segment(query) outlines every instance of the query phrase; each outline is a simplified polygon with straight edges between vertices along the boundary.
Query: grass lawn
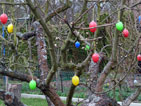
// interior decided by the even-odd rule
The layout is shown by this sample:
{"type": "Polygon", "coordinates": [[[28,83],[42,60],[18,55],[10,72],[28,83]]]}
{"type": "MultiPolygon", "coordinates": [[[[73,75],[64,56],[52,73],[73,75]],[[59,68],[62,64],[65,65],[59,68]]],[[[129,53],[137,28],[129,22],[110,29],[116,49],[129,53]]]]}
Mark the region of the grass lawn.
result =
{"type": "MultiPolygon", "coordinates": [[[[48,106],[46,100],[42,99],[30,99],[32,98],[28,99],[22,98],[22,102],[28,106],[48,106]]],[[[0,100],[0,106],[6,106],[2,103],[4,102],[0,100]]]]}

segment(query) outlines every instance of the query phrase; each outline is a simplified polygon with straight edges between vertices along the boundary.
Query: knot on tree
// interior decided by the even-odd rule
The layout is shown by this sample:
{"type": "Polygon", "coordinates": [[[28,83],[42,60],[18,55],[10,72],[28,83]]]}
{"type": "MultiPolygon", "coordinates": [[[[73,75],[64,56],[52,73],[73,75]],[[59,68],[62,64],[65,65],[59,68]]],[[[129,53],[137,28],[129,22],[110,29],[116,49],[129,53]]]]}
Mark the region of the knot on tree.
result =
{"type": "Polygon", "coordinates": [[[14,99],[14,94],[10,92],[6,92],[5,94],[5,98],[4,96],[6,104],[12,104],[14,99]]]}
{"type": "Polygon", "coordinates": [[[40,27],[40,23],[38,21],[34,21],[36,22],[32,23],[31,27],[34,29],[36,29],[40,27]]]}

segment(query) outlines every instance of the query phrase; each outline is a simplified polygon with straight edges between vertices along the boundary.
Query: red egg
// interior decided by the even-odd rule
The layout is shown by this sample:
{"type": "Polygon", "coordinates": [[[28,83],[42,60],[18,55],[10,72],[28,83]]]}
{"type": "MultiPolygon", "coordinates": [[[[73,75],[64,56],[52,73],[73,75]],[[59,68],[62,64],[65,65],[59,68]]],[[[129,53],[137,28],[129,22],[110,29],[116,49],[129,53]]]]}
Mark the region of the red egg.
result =
{"type": "Polygon", "coordinates": [[[94,53],[92,56],[92,59],[94,63],[97,63],[99,61],[99,57],[100,57],[98,53],[94,53]]]}
{"type": "Polygon", "coordinates": [[[141,57],[140,53],[137,57],[137,60],[140,61],[141,61],[141,57]]]}
{"type": "Polygon", "coordinates": [[[0,17],[0,20],[2,24],[6,24],[8,19],[7,15],[3,13],[0,17]]]}
{"type": "Polygon", "coordinates": [[[128,37],[129,35],[129,31],[125,28],[122,33],[124,37],[128,37]]]}
{"type": "Polygon", "coordinates": [[[96,28],[92,28],[93,27],[97,27],[97,23],[93,21],[91,23],[90,21],[89,28],[91,28],[93,29],[90,29],[91,32],[95,32],[96,30],[96,28]]]}

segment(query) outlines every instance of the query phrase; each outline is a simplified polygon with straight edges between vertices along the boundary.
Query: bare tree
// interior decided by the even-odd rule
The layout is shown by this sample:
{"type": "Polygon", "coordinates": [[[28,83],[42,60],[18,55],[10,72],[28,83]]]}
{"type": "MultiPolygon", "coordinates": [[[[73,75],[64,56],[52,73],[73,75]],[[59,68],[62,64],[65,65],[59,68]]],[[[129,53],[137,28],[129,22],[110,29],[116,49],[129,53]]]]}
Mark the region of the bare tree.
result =
{"type": "MultiPolygon", "coordinates": [[[[74,71],[79,78],[85,71],[89,77],[87,80],[87,83],[80,83],[79,86],[83,85],[89,89],[89,97],[86,99],[89,101],[82,101],[82,106],[102,106],[103,104],[106,106],[118,106],[117,102],[112,99],[107,97],[106,93],[113,90],[121,84],[131,72],[133,70],[137,67],[136,56],[139,52],[139,39],[141,39],[140,32],[137,28],[136,17],[139,10],[138,8],[141,3],[140,0],[134,2],[130,2],[127,0],[118,0],[114,1],[106,0],[101,1],[97,0],[82,0],[84,1],[76,0],[34,0],[25,0],[13,1],[8,0],[0,2],[3,6],[2,11],[9,12],[8,16],[11,17],[11,22],[15,24],[18,20],[18,12],[21,12],[30,15],[30,19],[31,23],[25,33],[21,33],[22,31],[23,24],[17,24],[17,25],[14,31],[13,38],[9,37],[7,41],[5,38],[0,37],[5,43],[5,45],[9,45],[12,49],[8,49],[8,52],[13,52],[7,56],[8,60],[1,61],[0,74],[6,76],[27,82],[31,81],[33,79],[37,82],[37,86],[46,97],[48,104],[58,106],[69,106],[73,105],[72,100],[73,95],[76,87],[72,83],[67,98],[65,105],[55,90],[51,83],[52,80],[59,68],[60,69],[70,69],[74,71]],[[83,46],[87,44],[92,48],[88,51],[88,55],[79,62],[74,59],[69,60],[68,56],[68,52],[70,45],[74,44],[77,40],[81,41],[83,46]],[[30,49],[36,46],[38,59],[34,60],[38,62],[40,73],[40,77],[33,76],[31,70],[34,70],[36,62],[32,61],[31,58],[32,53],[30,51],[30,59],[26,54],[26,47],[23,53],[19,48],[23,45],[18,42],[25,42],[29,40],[34,43],[30,49]],[[130,38],[126,40],[122,37],[122,33],[114,28],[117,21],[122,21],[127,29],[129,29],[130,34],[130,38]],[[107,91],[103,91],[103,87],[108,76],[112,74],[113,76],[111,82],[114,82],[114,86],[107,91]],[[89,31],[88,24],[91,20],[95,20],[98,24],[96,32],[94,34],[89,31]],[[93,63],[91,56],[94,51],[97,51],[100,55],[100,59],[98,63],[93,63]],[[47,53],[51,58],[51,65],[49,68],[49,64],[47,61],[47,53]],[[24,72],[16,72],[23,69],[27,69],[30,73],[30,75],[24,72]],[[122,77],[117,77],[121,70],[123,70],[124,76],[122,77]],[[60,50],[60,54],[58,57],[56,50],[60,50]],[[10,6],[11,13],[7,7],[5,6],[10,6]],[[106,63],[102,68],[103,60],[106,63]],[[21,60],[25,64],[21,66],[21,60]],[[19,7],[22,11],[18,11],[19,7]],[[32,41],[35,37],[37,39],[32,41]],[[86,71],[87,67],[90,67],[86,71]]],[[[141,91],[139,87],[136,92],[129,97],[123,102],[123,106],[127,106],[138,97],[141,91]]],[[[3,93],[0,99],[5,101],[3,93]]],[[[18,104],[17,100],[14,104],[18,104]]]]}

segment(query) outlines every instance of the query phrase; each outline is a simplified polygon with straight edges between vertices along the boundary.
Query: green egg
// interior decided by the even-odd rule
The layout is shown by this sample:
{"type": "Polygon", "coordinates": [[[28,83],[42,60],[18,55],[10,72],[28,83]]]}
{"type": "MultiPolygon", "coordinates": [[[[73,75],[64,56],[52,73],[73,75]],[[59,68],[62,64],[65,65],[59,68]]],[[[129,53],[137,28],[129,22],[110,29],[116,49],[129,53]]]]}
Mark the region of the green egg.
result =
{"type": "Polygon", "coordinates": [[[123,23],[122,22],[118,22],[117,24],[116,22],[116,27],[118,31],[122,31],[124,26],[123,27],[123,23]]]}
{"type": "Polygon", "coordinates": [[[31,80],[29,83],[29,87],[32,91],[33,90],[36,88],[36,81],[35,80],[31,80]]]}
{"type": "Polygon", "coordinates": [[[88,45],[86,45],[85,49],[86,51],[90,49],[90,46],[88,45]]]}

